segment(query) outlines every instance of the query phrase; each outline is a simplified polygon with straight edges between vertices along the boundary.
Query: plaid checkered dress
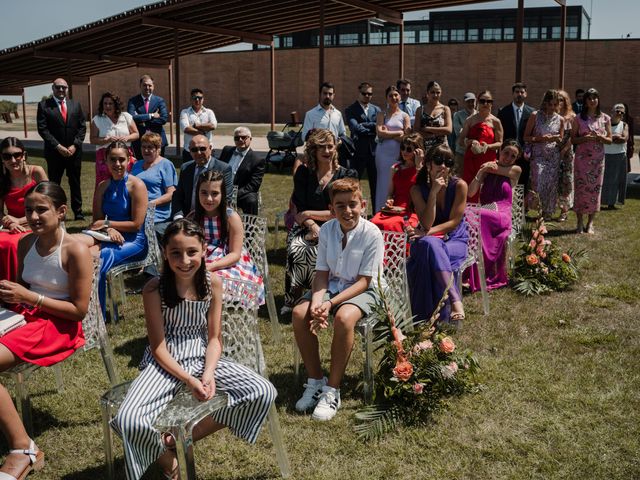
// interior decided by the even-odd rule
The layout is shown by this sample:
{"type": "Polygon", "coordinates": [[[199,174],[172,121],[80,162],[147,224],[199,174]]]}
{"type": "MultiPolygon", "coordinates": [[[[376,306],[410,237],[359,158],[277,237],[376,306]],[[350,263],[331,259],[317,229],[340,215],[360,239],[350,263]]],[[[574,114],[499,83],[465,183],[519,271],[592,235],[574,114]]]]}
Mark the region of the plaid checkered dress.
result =
{"type": "MultiPolygon", "coordinates": [[[[240,258],[234,266],[214,272],[224,278],[246,280],[254,282],[260,285],[260,292],[259,296],[261,305],[265,303],[265,297],[263,284],[263,280],[248,251],[243,247],[241,253],[240,258]]],[[[206,263],[212,263],[225,256],[229,253],[227,242],[220,239],[220,218],[205,216],[203,220],[203,227],[207,244],[207,250],[206,263]]],[[[237,213],[232,209],[227,209],[227,217],[237,213]]]]}

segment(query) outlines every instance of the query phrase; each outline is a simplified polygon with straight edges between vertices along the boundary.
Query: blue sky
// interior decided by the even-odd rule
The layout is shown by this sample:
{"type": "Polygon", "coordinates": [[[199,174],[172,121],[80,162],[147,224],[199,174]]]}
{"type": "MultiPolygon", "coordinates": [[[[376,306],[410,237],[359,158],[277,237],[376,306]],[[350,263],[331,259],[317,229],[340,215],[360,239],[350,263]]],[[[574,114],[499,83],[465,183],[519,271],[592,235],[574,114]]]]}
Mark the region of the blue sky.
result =
{"type": "MultiPolygon", "coordinates": [[[[3,2],[3,33],[0,39],[0,50],[38,39],[143,5],[154,3],[156,1],[142,0],[67,0],[55,2],[48,0],[16,0],[3,2]]],[[[640,38],[640,0],[568,0],[567,5],[581,5],[592,18],[591,38],[620,38],[629,34],[633,38],[640,38]]],[[[518,0],[502,0],[463,7],[457,7],[441,10],[452,10],[494,8],[515,8],[518,0]]],[[[37,100],[44,94],[48,93],[49,86],[27,88],[27,101],[37,100]]],[[[525,8],[557,6],[554,0],[525,0],[525,8]]],[[[429,14],[425,11],[404,15],[408,19],[420,19],[429,14]]]]}

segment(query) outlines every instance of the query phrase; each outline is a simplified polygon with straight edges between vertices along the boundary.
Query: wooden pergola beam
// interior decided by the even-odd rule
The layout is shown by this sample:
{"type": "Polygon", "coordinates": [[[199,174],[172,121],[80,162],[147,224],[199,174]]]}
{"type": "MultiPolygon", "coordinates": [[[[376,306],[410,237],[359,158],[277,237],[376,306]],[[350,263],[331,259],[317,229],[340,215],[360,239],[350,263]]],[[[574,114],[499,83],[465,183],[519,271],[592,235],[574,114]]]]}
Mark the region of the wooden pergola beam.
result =
{"type": "Polygon", "coordinates": [[[364,0],[332,0],[334,2],[358,8],[375,13],[376,17],[391,23],[402,24],[403,20],[402,12],[368,2],[364,0]]]}
{"type": "Polygon", "coordinates": [[[238,38],[242,41],[249,43],[264,45],[269,45],[272,40],[272,36],[258,33],[232,29],[224,27],[201,25],[185,22],[163,19],[155,17],[142,17],[142,25],[173,29],[199,33],[205,33],[238,38]]]}
{"type": "MultiPolygon", "coordinates": [[[[54,75],[36,75],[25,73],[23,74],[14,72],[10,73],[2,72],[0,74],[0,80],[7,80],[30,81],[41,81],[44,83],[51,83],[56,76],[54,75]]],[[[66,80],[72,83],[87,83],[90,77],[76,76],[70,78],[72,79],[66,78],[66,80]]],[[[58,77],[60,76],[58,73],[58,77]]]]}
{"type": "Polygon", "coordinates": [[[57,51],[35,49],[33,55],[35,58],[48,58],[72,60],[80,60],[102,62],[141,64],[148,66],[153,66],[157,68],[167,68],[171,60],[131,56],[127,56],[103,54],[90,54],[79,52],[57,51]]]}
{"type": "Polygon", "coordinates": [[[0,95],[15,96],[21,96],[24,89],[20,88],[3,88],[1,89],[0,90],[0,95]]]}

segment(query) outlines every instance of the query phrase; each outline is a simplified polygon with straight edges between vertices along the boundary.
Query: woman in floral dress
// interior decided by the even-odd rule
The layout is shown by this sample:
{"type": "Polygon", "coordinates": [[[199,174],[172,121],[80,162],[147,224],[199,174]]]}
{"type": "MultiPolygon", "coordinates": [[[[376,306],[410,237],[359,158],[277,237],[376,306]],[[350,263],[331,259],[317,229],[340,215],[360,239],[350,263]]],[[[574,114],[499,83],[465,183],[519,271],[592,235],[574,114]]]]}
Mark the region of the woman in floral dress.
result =
{"type": "Polygon", "coordinates": [[[563,222],[567,220],[568,211],[573,207],[574,159],[574,151],[571,142],[571,129],[575,115],[572,108],[570,98],[566,91],[560,89],[559,94],[558,112],[564,120],[564,134],[559,146],[560,148],[560,173],[558,193],[558,205],[561,212],[559,221],[563,222]]]}

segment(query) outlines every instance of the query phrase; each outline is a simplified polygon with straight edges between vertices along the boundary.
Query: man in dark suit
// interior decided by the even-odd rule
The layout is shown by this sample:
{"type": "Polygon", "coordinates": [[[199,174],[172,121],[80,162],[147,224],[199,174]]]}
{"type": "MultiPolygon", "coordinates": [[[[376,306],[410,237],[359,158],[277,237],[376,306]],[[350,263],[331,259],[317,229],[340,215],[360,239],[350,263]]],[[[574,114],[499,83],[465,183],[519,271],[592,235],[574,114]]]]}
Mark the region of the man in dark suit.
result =
{"type": "Polygon", "coordinates": [[[584,103],[584,97],[585,91],[580,88],[575,91],[575,100],[572,104],[572,108],[575,114],[578,115],[582,112],[584,103]]]}
{"type": "MultiPolygon", "coordinates": [[[[139,132],[139,138],[143,136],[146,131],[151,131],[160,135],[162,140],[161,156],[165,156],[165,148],[168,144],[163,125],[168,121],[168,113],[166,104],[163,98],[153,94],[154,88],[154,83],[153,78],[149,75],[143,75],[140,79],[140,84],[141,94],[130,98],[128,102],[127,111],[133,118],[139,132]]],[[[132,147],[137,159],[142,159],[140,139],[132,141],[132,147]]]]}
{"type": "Polygon", "coordinates": [[[262,182],[265,170],[265,162],[264,158],[259,158],[257,154],[250,148],[252,138],[250,130],[246,127],[242,126],[235,129],[234,134],[234,140],[235,146],[225,146],[220,155],[220,160],[231,166],[233,177],[233,184],[238,187],[237,198],[237,206],[245,213],[254,215],[258,215],[259,206],[258,197],[258,192],[262,182]]]}
{"type": "Polygon", "coordinates": [[[48,176],[51,181],[60,184],[65,170],[69,182],[71,195],[71,208],[75,215],[75,220],[84,220],[82,209],[82,201],[80,177],[81,173],[82,147],[86,132],[86,122],[84,114],[79,103],[67,98],[68,84],[64,79],[58,78],[52,83],[53,96],[38,103],[37,118],[37,129],[44,142],[44,154],[48,169],[48,176]]]}
{"type": "MultiPolygon", "coordinates": [[[[515,139],[519,142],[521,146],[524,146],[524,131],[528,120],[531,114],[535,109],[524,102],[527,96],[527,85],[521,82],[517,82],[512,85],[512,91],[513,101],[499,110],[498,117],[502,123],[504,135],[502,139],[515,139]]],[[[525,192],[528,188],[529,172],[529,161],[522,157],[516,162],[522,169],[522,173],[520,176],[519,183],[525,185],[525,192]]]]}
{"type": "Polygon", "coordinates": [[[375,161],[376,135],[376,117],[378,112],[380,112],[380,108],[370,102],[373,94],[373,86],[367,82],[363,82],[358,86],[359,94],[359,98],[351,105],[346,108],[345,114],[350,130],[350,134],[355,146],[354,167],[357,171],[361,179],[366,168],[371,194],[371,199],[375,199],[375,192],[377,177],[375,161]]]}
{"type": "Polygon", "coordinates": [[[197,135],[191,138],[189,149],[191,154],[194,159],[182,165],[177,187],[172,196],[172,219],[175,220],[186,216],[195,208],[195,204],[197,200],[197,193],[195,189],[199,175],[208,170],[215,170],[219,171],[223,174],[228,199],[233,188],[232,168],[229,165],[216,159],[212,155],[212,148],[206,136],[202,135],[197,135]]]}

